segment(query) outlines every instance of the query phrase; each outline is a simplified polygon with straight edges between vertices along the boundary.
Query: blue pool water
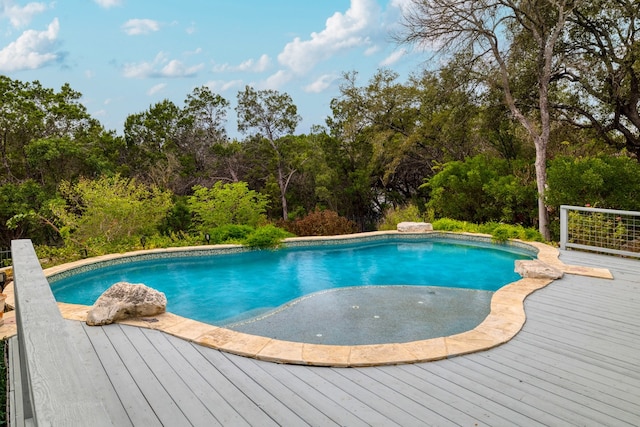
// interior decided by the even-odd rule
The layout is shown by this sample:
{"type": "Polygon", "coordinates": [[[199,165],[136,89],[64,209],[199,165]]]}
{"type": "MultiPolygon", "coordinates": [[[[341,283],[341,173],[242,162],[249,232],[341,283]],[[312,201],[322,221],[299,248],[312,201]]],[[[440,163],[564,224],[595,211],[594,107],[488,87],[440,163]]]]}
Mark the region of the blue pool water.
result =
{"type": "Polygon", "coordinates": [[[366,285],[398,285],[439,286],[476,289],[493,291],[520,278],[514,271],[515,259],[531,259],[525,252],[438,240],[415,241],[386,240],[376,242],[342,245],[322,245],[300,248],[289,248],[207,256],[179,257],[137,261],[100,268],[51,281],[52,290],[57,300],[63,302],[90,305],[111,285],[118,282],[143,283],[166,294],[168,302],[167,311],[210,324],[221,325],[267,311],[305,295],[326,289],[366,285]]]}

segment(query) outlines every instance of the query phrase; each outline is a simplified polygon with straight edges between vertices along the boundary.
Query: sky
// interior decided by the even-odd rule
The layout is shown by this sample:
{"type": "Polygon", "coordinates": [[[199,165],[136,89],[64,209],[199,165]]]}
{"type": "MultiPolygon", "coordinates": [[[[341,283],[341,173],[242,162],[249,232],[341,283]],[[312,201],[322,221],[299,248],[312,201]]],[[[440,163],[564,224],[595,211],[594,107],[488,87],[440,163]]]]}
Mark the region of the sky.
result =
{"type": "Polygon", "coordinates": [[[391,34],[399,28],[403,9],[409,0],[61,0],[48,2],[0,0],[0,74],[26,83],[37,80],[44,86],[58,91],[65,82],[83,95],[81,101],[91,116],[100,121],[104,127],[121,135],[126,117],[149,109],[153,105],[168,98],[182,109],[186,97],[197,87],[206,86],[230,102],[226,128],[231,137],[243,137],[237,131],[235,108],[237,93],[248,85],[257,90],[270,89],[289,94],[303,119],[295,133],[307,133],[313,125],[323,125],[330,114],[330,101],[339,95],[339,86],[343,72],[357,71],[362,86],[382,67],[399,72],[401,81],[425,67],[426,54],[393,41],[391,34]]]}

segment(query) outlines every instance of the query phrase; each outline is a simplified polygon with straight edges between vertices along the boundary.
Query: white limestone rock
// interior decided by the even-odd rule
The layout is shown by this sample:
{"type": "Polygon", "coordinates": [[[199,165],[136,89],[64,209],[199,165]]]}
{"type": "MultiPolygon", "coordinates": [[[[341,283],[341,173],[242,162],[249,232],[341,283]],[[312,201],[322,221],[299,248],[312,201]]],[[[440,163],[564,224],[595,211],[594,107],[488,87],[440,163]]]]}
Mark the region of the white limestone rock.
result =
{"type": "Polygon", "coordinates": [[[120,282],[113,285],[100,296],[88,313],[86,323],[92,326],[107,325],[119,320],[130,318],[154,316],[165,312],[167,301],[165,294],[143,284],[132,284],[124,282],[120,282]]]}
{"type": "Polygon", "coordinates": [[[402,222],[397,224],[397,232],[411,232],[416,233],[433,231],[433,227],[431,223],[419,222],[402,222]]]}
{"type": "Polygon", "coordinates": [[[524,278],[557,279],[562,278],[564,273],[561,271],[539,260],[515,260],[515,272],[519,274],[524,278]]]}

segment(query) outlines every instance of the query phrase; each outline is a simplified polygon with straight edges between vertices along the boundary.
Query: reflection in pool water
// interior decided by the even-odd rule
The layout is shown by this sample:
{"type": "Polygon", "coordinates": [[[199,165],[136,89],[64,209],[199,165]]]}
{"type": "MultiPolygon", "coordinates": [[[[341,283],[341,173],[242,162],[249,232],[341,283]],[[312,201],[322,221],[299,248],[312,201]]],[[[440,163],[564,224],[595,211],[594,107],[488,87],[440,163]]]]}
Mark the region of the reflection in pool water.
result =
{"type": "Polygon", "coordinates": [[[50,282],[57,301],[90,305],[110,286],[117,282],[143,283],[165,293],[168,300],[167,311],[209,324],[220,325],[265,312],[302,296],[326,289],[366,285],[442,286],[493,291],[520,278],[514,271],[514,260],[531,258],[531,254],[510,247],[486,245],[441,239],[405,240],[398,238],[353,244],[321,245],[204,256],[185,256],[137,261],[102,267],[50,282]]]}

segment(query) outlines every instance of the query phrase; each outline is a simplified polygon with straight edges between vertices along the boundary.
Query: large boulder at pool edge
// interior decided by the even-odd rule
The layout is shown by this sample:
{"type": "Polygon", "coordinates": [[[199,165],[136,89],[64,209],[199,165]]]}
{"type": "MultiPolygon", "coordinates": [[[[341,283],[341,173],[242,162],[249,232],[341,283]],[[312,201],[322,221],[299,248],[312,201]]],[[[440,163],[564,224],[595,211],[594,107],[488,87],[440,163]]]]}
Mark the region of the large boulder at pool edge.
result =
{"type": "Polygon", "coordinates": [[[428,232],[433,231],[433,227],[431,223],[419,222],[400,222],[397,226],[397,232],[417,233],[428,232]]]}
{"type": "Polygon", "coordinates": [[[100,296],[88,313],[86,323],[92,326],[96,326],[110,324],[116,321],[130,318],[154,316],[165,312],[167,301],[165,294],[143,284],[132,284],[124,282],[120,282],[113,285],[100,296]]]}
{"type": "Polygon", "coordinates": [[[539,260],[515,260],[515,272],[519,274],[524,278],[552,279],[553,280],[563,278],[563,272],[558,269],[546,264],[539,260]]]}

